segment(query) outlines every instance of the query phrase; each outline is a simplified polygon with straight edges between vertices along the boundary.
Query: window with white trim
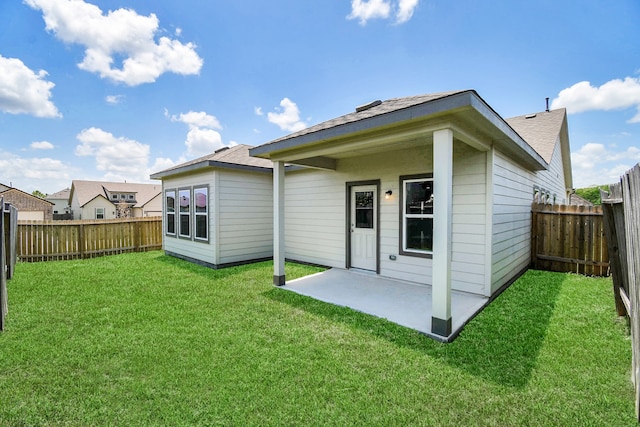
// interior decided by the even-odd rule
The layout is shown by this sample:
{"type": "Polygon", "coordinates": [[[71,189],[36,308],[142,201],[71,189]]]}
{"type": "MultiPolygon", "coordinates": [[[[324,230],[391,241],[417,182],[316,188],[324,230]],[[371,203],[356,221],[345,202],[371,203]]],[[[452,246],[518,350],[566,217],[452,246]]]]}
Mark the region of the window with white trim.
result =
{"type": "Polygon", "coordinates": [[[433,178],[432,174],[419,175],[400,177],[400,187],[402,191],[401,222],[400,232],[401,236],[401,244],[400,253],[404,255],[423,257],[431,257],[433,250],[433,178]]]}
{"type": "Polygon", "coordinates": [[[194,232],[194,238],[197,240],[208,240],[208,187],[195,187],[194,190],[194,232]]]}
{"type": "Polygon", "coordinates": [[[105,208],[103,207],[98,207],[100,208],[95,208],[95,218],[98,219],[105,219],[105,208]]]}
{"type": "Polygon", "coordinates": [[[176,194],[175,190],[169,190],[165,192],[165,208],[166,216],[165,221],[166,233],[167,235],[176,236],[176,194]]]}
{"type": "Polygon", "coordinates": [[[191,193],[190,189],[180,189],[179,192],[178,202],[179,206],[179,228],[178,232],[180,237],[190,238],[191,234],[191,193]]]}

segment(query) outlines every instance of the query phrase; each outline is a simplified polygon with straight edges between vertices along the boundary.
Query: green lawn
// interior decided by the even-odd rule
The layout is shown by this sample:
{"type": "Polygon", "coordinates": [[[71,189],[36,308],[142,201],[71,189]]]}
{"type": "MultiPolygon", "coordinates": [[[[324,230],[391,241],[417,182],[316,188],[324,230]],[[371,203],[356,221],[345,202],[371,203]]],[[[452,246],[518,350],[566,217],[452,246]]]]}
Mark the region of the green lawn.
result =
{"type": "MultiPolygon", "coordinates": [[[[0,334],[0,426],[84,426],[277,425],[396,426],[419,425],[450,426],[635,426],[633,389],[630,380],[631,349],[625,323],[616,318],[610,280],[530,270],[471,322],[452,344],[441,344],[418,333],[377,318],[330,305],[273,287],[271,262],[214,271],[163,255],[160,251],[98,258],[93,260],[18,264],[15,278],[9,282],[9,311],[6,330],[0,334]]],[[[319,270],[312,267],[287,264],[288,280],[319,270]]]]}

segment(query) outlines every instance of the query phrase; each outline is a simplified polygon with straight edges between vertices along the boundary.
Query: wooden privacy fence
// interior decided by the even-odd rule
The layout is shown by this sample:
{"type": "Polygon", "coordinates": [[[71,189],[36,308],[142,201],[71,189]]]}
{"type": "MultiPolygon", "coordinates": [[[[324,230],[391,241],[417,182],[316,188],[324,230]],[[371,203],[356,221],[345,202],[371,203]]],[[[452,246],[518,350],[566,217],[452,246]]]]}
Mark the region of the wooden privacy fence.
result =
{"type": "Polygon", "coordinates": [[[630,321],[632,352],[632,379],[635,385],[636,395],[635,400],[636,416],[640,421],[640,272],[640,163],[623,175],[619,183],[610,186],[610,192],[601,194],[603,203],[607,237],[611,256],[612,275],[616,305],[619,314],[629,316],[630,321]]]}
{"type": "Polygon", "coordinates": [[[588,275],[601,276],[609,276],[609,260],[607,244],[605,236],[602,209],[598,206],[593,207],[572,205],[549,205],[533,203],[532,208],[532,268],[560,272],[570,272],[588,275]]]}
{"type": "Polygon", "coordinates": [[[40,221],[18,221],[17,246],[17,254],[20,261],[28,262],[79,259],[130,252],[139,252],[162,249],[162,217],[146,217],[109,220],[40,221]]]}
{"type": "Polygon", "coordinates": [[[7,281],[13,277],[16,260],[16,243],[17,221],[17,209],[9,204],[5,204],[3,198],[0,196],[0,331],[4,331],[5,317],[8,312],[8,304],[7,281]]]}

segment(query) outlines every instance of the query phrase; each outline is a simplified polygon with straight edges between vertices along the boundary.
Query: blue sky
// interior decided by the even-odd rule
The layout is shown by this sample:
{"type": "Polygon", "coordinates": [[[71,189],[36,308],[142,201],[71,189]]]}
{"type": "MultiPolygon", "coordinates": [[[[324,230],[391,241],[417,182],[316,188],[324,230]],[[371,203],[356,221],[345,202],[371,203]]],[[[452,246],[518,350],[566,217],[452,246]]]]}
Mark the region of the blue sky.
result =
{"type": "Polygon", "coordinates": [[[149,174],[238,142],[256,146],[304,127],[350,112],[358,105],[374,100],[461,89],[474,89],[504,118],[545,110],[545,97],[550,97],[552,108],[565,107],[568,111],[575,188],[614,182],[640,159],[640,2],[633,0],[568,2],[553,0],[525,1],[432,0],[222,1],[180,0],[1,0],[0,5],[0,182],[30,192],[52,193],[70,186],[73,179],[149,182],[149,174]]]}

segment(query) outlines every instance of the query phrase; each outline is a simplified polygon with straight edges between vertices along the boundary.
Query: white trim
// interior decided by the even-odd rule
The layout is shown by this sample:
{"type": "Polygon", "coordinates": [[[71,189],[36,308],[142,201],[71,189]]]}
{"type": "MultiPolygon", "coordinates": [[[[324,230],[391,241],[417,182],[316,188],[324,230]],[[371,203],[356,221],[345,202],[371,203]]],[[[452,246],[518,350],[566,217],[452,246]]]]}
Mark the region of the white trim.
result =
{"type": "Polygon", "coordinates": [[[284,207],[285,195],[285,166],[284,162],[273,162],[273,181],[274,219],[273,229],[274,243],[273,257],[274,261],[274,281],[277,278],[284,280],[285,274],[285,223],[284,219],[285,211],[284,207]]]}
{"type": "Polygon", "coordinates": [[[433,317],[444,321],[451,320],[451,269],[452,247],[452,220],[453,164],[453,131],[449,129],[442,129],[433,133],[434,193],[434,210],[433,257],[432,312],[433,317]]]}
{"type": "Polygon", "coordinates": [[[485,272],[484,295],[488,297],[492,295],[492,285],[493,247],[493,178],[494,150],[493,148],[486,153],[486,186],[485,195],[486,199],[485,204],[485,266],[485,272]]]}

